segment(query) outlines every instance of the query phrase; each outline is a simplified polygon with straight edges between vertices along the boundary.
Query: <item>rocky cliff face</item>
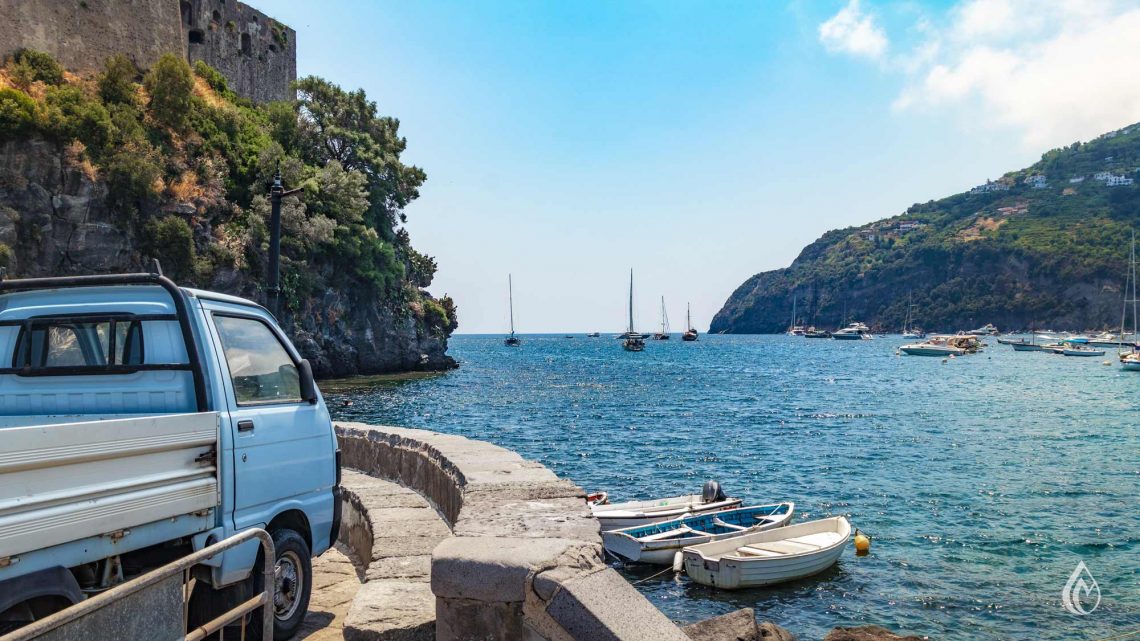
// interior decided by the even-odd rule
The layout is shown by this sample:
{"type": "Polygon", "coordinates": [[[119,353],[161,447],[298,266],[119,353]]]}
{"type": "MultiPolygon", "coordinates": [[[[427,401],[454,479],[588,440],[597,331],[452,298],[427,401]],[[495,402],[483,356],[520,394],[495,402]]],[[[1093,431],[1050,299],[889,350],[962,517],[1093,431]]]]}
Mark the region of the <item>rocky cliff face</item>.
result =
{"type": "MultiPolygon", "coordinates": [[[[67,148],[38,138],[0,143],[0,256],[0,261],[6,260],[9,278],[142,271],[147,258],[141,253],[142,234],[106,206],[107,187],[94,169],[67,148]]],[[[446,355],[447,336],[426,325],[408,306],[364,300],[359,292],[328,289],[320,297],[306,299],[297,313],[285,315],[281,322],[303,356],[309,359],[319,377],[418,370],[436,370],[454,367],[456,362],[446,355]]],[[[262,283],[242,272],[220,267],[204,285],[210,289],[263,301],[262,283]]],[[[206,221],[199,221],[194,230],[196,243],[207,246],[213,234],[206,221]]],[[[168,202],[164,209],[177,210],[181,205],[168,202]]]]}
{"type": "Polygon", "coordinates": [[[956,331],[993,323],[1003,330],[1038,328],[1075,329],[1119,329],[1132,229],[1140,223],[1140,125],[1133,125],[1090,141],[1047,152],[1038,163],[963,193],[910,206],[903,214],[858,227],[829,231],[804,249],[789,267],[753,275],[730,296],[711,324],[712,333],[772,333],[787,330],[795,301],[798,322],[832,330],[853,319],[884,331],[899,331],[907,317],[908,303],[913,305],[912,322],[929,331],[956,331]]]}

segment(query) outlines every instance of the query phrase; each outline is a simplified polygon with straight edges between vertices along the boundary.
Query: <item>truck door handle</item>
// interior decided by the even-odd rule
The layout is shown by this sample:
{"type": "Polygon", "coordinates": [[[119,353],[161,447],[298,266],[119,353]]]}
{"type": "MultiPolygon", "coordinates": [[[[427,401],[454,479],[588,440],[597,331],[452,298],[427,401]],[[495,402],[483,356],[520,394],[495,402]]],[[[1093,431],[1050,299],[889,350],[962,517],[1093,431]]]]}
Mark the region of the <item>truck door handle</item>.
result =
{"type": "Polygon", "coordinates": [[[237,426],[239,432],[250,432],[254,430],[254,421],[246,419],[238,421],[237,426]]]}

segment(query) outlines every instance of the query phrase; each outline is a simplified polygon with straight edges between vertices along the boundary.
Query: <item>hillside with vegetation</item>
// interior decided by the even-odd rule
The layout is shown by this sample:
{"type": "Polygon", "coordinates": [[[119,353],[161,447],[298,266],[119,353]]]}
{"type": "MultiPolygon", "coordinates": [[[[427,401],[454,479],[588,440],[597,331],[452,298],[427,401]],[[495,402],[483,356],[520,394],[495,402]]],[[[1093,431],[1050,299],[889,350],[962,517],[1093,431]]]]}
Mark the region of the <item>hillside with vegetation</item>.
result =
{"type": "Polygon", "coordinates": [[[450,298],[435,299],[425,291],[436,271],[435,260],[413,248],[402,224],[426,177],[423,170],[400,161],[406,145],[396,119],[383,116],[362,91],[346,91],[316,76],[297,81],[297,101],[256,105],[233,94],[220,74],[199,61],[192,67],[178,56],[166,55],[149,70],[139,70],[123,55],[108,59],[101,74],[80,77],[65,71],[46,54],[22,50],[0,68],[0,264],[11,277],[139,271],[154,257],[179,284],[227,292],[263,302],[268,242],[268,185],[278,167],[287,187],[305,190],[284,200],[282,215],[283,325],[320,376],[451,367],[454,363],[445,353],[448,338],[456,326],[456,309],[450,298]]]}
{"type": "Polygon", "coordinates": [[[796,298],[800,321],[823,328],[837,328],[846,319],[862,321],[882,331],[898,331],[905,321],[908,299],[913,302],[915,323],[931,331],[958,331],[991,322],[1003,330],[1050,327],[1080,329],[1119,328],[1131,232],[1140,220],[1140,125],[1134,125],[1091,140],[1046,152],[1036,164],[954,196],[912,205],[904,213],[863,226],[830,231],[802,250],[789,267],[757,274],[738,287],[715,317],[709,331],[728,333],[771,333],[787,330],[796,298]]]}

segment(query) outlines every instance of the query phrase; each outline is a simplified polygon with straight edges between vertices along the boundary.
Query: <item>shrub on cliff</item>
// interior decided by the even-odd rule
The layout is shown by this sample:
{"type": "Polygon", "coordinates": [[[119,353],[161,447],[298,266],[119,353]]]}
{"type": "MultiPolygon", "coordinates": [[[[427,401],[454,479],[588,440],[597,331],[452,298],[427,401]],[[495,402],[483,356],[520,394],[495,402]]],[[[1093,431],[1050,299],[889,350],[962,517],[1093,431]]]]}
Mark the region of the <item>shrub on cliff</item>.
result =
{"type": "Polygon", "coordinates": [[[129,220],[157,197],[156,186],[162,176],[162,170],[157,161],[153,150],[143,147],[121,150],[112,156],[105,165],[106,180],[108,188],[108,204],[125,220],[129,220]]]}
{"type": "Polygon", "coordinates": [[[33,83],[38,81],[48,85],[60,85],[64,80],[64,74],[63,69],[50,54],[30,49],[21,49],[15,53],[8,67],[14,82],[19,86],[26,89],[33,83]]]}
{"type": "Polygon", "coordinates": [[[95,157],[100,157],[107,149],[113,137],[114,129],[109,113],[99,101],[87,96],[79,87],[67,85],[50,88],[45,94],[44,104],[42,116],[45,132],[62,143],[66,143],[72,140],[80,140],[95,157]]]}
{"type": "Polygon", "coordinates": [[[149,220],[143,227],[141,248],[145,256],[159,259],[164,269],[177,279],[185,280],[194,276],[197,257],[193,239],[193,233],[188,223],[178,216],[167,216],[162,218],[149,220]]]}
{"type": "Polygon", "coordinates": [[[150,96],[150,110],[159,122],[177,131],[185,129],[191,110],[194,84],[193,75],[188,63],[176,55],[167,53],[163,55],[145,76],[144,84],[150,96]]]}
{"type": "Polygon", "coordinates": [[[136,101],[136,79],[138,75],[138,70],[130,59],[120,53],[106,59],[103,72],[98,78],[99,95],[106,104],[125,104],[134,105],[136,101]]]}
{"type": "Polygon", "coordinates": [[[8,138],[29,132],[36,127],[36,103],[31,97],[19,90],[6,88],[0,88],[0,138],[8,138]]]}

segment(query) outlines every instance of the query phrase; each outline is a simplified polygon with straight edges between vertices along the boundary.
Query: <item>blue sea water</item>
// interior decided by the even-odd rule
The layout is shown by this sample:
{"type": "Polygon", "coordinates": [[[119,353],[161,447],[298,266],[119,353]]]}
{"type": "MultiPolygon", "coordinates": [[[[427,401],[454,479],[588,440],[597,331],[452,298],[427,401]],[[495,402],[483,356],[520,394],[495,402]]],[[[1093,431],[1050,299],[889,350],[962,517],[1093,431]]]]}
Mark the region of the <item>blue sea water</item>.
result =
{"type": "MultiPolygon", "coordinates": [[[[589,490],[608,490],[614,502],[697,492],[705,479],[717,479],[728,492],[753,502],[796,501],[797,521],[842,514],[874,538],[870,555],[858,558],[850,548],[832,571],[793,584],[733,592],[712,590],[670,573],[637,584],[637,588],[674,620],[689,622],[748,606],[810,641],[837,625],[881,624],[898,631],[941,638],[1006,639],[1097,639],[1140,629],[1140,374],[1101,364],[1105,359],[1016,352],[993,342],[983,353],[954,359],[896,356],[900,338],[845,342],[778,336],[702,336],[700,342],[650,341],[644,353],[626,353],[612,336],[594,338],[524,335],[522,347],[507,348],[499,336],[456,336],[450,346],[462,368],[435,378],[356,388],[341,388],[328,396],[337,418],[430,429],[494,442],[542,463],[589,490]],[[1085,617],[1063,610],[1062,589],[1081,560],[1099,585],[1100,605],[1085,617]]],[[[633,582],[648,578],[661,568],[614,565],[633,582]]]]}

